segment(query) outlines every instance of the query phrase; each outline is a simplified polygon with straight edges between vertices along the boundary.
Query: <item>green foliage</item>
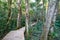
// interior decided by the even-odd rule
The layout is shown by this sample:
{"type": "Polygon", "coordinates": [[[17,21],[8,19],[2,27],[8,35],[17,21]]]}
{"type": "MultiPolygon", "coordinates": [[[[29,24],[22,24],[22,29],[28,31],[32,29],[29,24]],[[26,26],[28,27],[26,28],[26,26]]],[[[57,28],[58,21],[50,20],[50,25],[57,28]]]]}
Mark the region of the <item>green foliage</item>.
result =
{"type": "Polygon", "coordinates": [[[43,24],[42,21],[39,21],[36,23],[37,24],[31,27],[29,27],[29,31],[30,35],[29,34],[30,40],[39,40],[40,39],[41,31],[42,33],[42,28],[43,24]]]}
{"type": "Polygon", "coordinates": [[[59,40],[60,38],[60,15],[58,13],[55,24],[54,34],[54,38],[59,40]]]}
{"type": "MultiPolygon", "coordinates": [[[[4,33],[4,31],[6,27],[8,14],[8,2],[4,2],[0,0],[0,37],[1,39],[4,33]]],[[[36,0],[36,2],[29,3],[30,9],[29,10],[30,18],[30,22],[36,22],[37,18],[39,19],[43,17],[42,16],[41,10],[43,10],[43,8],[41,8],[42,5],[38,3],[42,0],[36,0]],[[39,4],[39,5],[38,6],[38,4],[39,4]]],[[[40,39],[41,31],[42,33],[43,22],[42,21],[38,21],[37,24],[29,28],[29,35],[30,33],[29,38],[28,40],[39,40],[40,39]]],[[[12,13],[11,11],[12,15],[11,14],[12,17],[10,18],[12,18],[10,22],[8,27],[8,31],[15,30],[17,25],[17,17],[18,11],[16,3],[17,0],[13,0],[13,3],[11,3],[15,6],[13,7],[12,5],[12,13]]],[[[57,15],[57,17],[54,28],[55,28],[53,33],[51,33],[51,36],[54,38],[58,37],[59,39],[60,35],[59,36],[60,32],[60,15],[57,15]]],[[[22,0],[22,4],[21,9],[22,7],[22,13],[26,12],[25,11],[25,2],[26,1],[22,0]]],[[[22,18],[22,22],[21,20],[22,24],[20,25],[25,26],[25,15],[23,13],[22,18]]],[[[45,14],[45,5],[44,7],[44,16],[45,14]]],[[[46,3],[46,0],[44,0],[44,3],[46,3]]]]}

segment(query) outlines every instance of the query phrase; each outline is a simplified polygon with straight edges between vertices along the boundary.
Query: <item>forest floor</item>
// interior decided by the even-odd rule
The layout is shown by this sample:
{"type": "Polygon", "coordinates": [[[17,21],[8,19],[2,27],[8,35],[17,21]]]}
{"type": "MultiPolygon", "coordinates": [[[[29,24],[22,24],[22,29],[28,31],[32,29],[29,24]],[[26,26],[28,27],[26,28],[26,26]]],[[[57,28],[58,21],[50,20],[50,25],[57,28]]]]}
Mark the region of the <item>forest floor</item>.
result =
{"type": "MultiPolygon", "coordinates": [[[[24,40],[24,35],[25,27],[22,28],[17,30],[13,30],[8,33],[2,40],[21,40],[19,39],[24,40]]],[[[41,23],[37,22],[33,22],[35,23],[31,24],[31,27],[29,29],[33,32],[31,32],[31,36],[30,40],[39,40],[40,35],[41,31],[41,23]],[[33,30],[31,30],[31,29],[32,29],[33,30]]]]}

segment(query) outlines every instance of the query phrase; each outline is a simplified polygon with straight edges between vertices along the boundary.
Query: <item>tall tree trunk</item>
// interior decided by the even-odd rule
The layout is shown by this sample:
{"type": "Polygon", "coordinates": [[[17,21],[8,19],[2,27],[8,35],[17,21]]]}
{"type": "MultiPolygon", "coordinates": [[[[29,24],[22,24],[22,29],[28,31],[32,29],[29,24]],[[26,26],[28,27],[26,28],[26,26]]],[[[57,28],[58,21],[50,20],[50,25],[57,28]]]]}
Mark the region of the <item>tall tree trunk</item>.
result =
{"type": "Polygon", "coordinates": [[[26,8],[26,15],[25,13],[26,19],[26,28],[25,26],[26,32],[26,39],[28,39],[29,34],[28,30],[29,31],[28,29],[29,25],[29,4],[28,0],[25,0],[26,8]]]}
{"type": "Polygon", "coordinates": [[[23,0],[17,0],[18,2],[17,1],[18,7],[18,13],[17,24],[17,29],[21,28],[22,27],[21,24],[22,12],[21,5],[21,1],[23,0]]]}
{"type": "Polygon", "coordinates": [[[42,18],[43,24],[45,22],[45,18],[44,9],[44,0],[42,0],[43,4],[42,14],[42,18]]]}
{"type": "Polygon", "coordinates": [[[46,5],[45,3],[46,7],[46,12],[47,14],[48,6],[48,0],[46,0],[46,5]]]}
{"type": "Polygon", "coordinates": [[[8,30],[9,25],[11,18],[11,8],[12,0],[8,0],[8,14],[7,23],[5,28],[5,32],[9,31],[8,30]]]}
{"type": "Polygon", "coordinates": [[[46,21],[44,25],[42,34],[41,39],[42,40],[48,40],[48,37],[49,29],[51,25],[51,21],[54,14],[56,3],[58,0],[49,0],[48,11],[46,15],[46,21]]]}
{"type": "Polygon", "coordinates": [[[59,1],[57,1],[56,4],[55,9],[51,22],[51,26],[49,30],[48,39],[49,40],[53,40],[53,38],[51,34],[52,33],[54,32],[54,28],[56,19],[56,16],[58,12],[59,1]]]}
{"type": "Polygon", "coordinates": [[[12,0],[8,0],[8,15],[7,22],[7,26],[8,26],[11,19],[11,8],[12,0]]]}

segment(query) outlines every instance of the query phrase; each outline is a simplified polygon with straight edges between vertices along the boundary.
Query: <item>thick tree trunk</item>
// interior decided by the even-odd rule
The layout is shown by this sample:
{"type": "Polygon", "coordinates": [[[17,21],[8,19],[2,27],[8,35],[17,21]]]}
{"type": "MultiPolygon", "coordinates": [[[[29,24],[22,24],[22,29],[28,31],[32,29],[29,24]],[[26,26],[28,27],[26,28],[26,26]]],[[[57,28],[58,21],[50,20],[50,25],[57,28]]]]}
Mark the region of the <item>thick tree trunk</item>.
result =
{"type": "Polygon", "coordinates": [[[51,25],[51,21],[54,14],[56,3],[57,0],[49,0],[48,11],[46,15],[46,20],[45,24],[43,28],[43,32],[41,38],[41,40],[48,40],[48,37],[49,29],[51,25]]]}
{"type": "Polygon", "coordinates": [[[28,31],[29,23],[29,4],[28,0],[25,0],[26,8],[26,15],[25,13],[26,19],[26,28],[25,26],[26,32],[26,39],[28,39],[29,31],[28,33],[29,29],[28,31]]]}
{"type": "Polygon", "coordinates": [[[17,1],[18,7],[18,13],[17,24],[17,29],[21,28],[22,27],[21,24],[22,12],[21,5],[21,1],[23,0],[17,0],[18,2],[17,1]]]}
{"type": "Polygon", "coordinates": [[[53,40],[53,38],[51,34],[52,33],[54,32],[54,28],[56,19],[56,16],[58,12],[59,1],[57,1],[56,4],[55,9],[51,22],[51,26],[49,30],[48,39],[49,40],[53,40]]]}

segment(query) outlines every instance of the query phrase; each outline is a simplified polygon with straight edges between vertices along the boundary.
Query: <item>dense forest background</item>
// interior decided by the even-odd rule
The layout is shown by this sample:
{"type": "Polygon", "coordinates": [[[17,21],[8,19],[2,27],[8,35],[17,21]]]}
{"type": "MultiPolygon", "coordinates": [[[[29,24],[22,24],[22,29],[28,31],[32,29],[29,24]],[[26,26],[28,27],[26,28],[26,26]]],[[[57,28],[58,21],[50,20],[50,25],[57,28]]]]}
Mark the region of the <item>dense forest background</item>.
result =
{"type": "MultiPolygon", "coordinates": [[[[19,28],[22,28],[22,27],[26,26],[26,34],[28,36],[28,40],[40,40],[40,39],[43,39],[40,37],[43,34],[42,32],[45,31],[43,30],[43,26],[44,26],[45,22],[48,18],[47,17],[48,17],[47,13],[48,13],[48,10],[49,10],[49,6],[51,3],[49,4],[49,2],[53,2],[52,0],[0,0],[0,39],[2,39],[9,32],[13,30],[18,30],[19,28]],[[31,25],[33,25],[32,27],[31,25]],[[27,31],[27,30],[29,30],[27,31]],[[47,18],[47,19],[46,18],[47,18]],[[28,28],[28,29],[27,29],[28,28]]],[[[50,21],[52,22],[50,25],[54,28],[52,29],[52,33],[49,31],[49,34],[48,34],[48,40],[60,40],[60,0],[56,1],[56,4],[55,7],[56,7],[55,10],[57,10],[56,14],[57,13],[55,16],[57,18],[54,19],[52,18],[50,21]],[[55,20],[55,22],[52,22],[52,20],[55,20]],[[56,9],[56,8],[58,8],[56,9]]],[[[54,7],[50,9],[54,9],[54,7]]],[[[50,15],[49,17],[51,17],[50,15]]],[[[47,24],[48,25],[49,23],[47,24]]],[[[53,3],[52,3],[54,5],[53,3]]],[[[51,12],[51,11],[50,11],[51,12]]],[[[55,12],[55,11],[54,12],[55,12]]],[[[53,14],[53,13],[52,13],[53,14]]],[[[47,29],[48,30],[48,29],[47,29]]],[[[43,40],[44,40],[44,39],[43,40]]]]}

